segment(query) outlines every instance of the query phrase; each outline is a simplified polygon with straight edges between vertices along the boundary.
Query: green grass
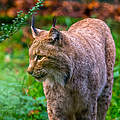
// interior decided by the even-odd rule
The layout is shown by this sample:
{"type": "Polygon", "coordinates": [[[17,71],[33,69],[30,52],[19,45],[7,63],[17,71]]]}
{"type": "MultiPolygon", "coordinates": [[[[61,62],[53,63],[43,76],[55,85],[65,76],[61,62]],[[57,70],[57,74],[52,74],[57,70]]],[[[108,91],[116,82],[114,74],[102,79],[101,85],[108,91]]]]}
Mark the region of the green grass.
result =
{"type": "MultiPolygon", "coordinates": [[[[23,46],[21,40],[23,33],[22,29],[21,29],[12,37],[10,39],[0,43],[0,120],[39,120],[37,119],[43,120],[47,120],[46,103],[46,102],[43,91],[42,84],[34,80],[34,78],[28,75],[26,71],[28,64],[29,59],[28,54],[28,48],[23,46]]],[[[120,120],[120,62],[120,43],[119,45],[120,38],[119,34],[112,29],[112,34],[115,41],[116,47],[116,62],[114,72],[114,82],[112,99],[110,107],[107,113],[107,115],[106,120],[120,120]]],[[[75,19],[67,17],[59,17],[58,20],[58,24],[65,25],[67,26],[66,29],[73,23],[79,20],[80,19],[75,19]]],[[[52,21],[51,15],[47,17],[41,17],[36,19],[37,21],[41,21],[41,26],[48,22],[48,25],[43,28],[49,30],[51,26],[50,22],[52,21]]],[[[107,24],[111,25],[112,21],[111,23],[107,24]]]]}
{"type": "Polygon", "coordinates": [[[42,87],[42,83],[36,82],[32,77],[28,75],[26,71],[28,64],[28,48],[26,48],[18,47],[20,43],[18,40],[21,36],[21,29],[18,33],[9,40],[4,42],[1,44],[0,45],[0,94],[0,120],[33,120],[33,119],[37,120],[38,118],[42,120],[47,120],[46,103],[42,87]],[[12,52],[8,54],[6,51],[8,50],[6,49],[11,49],[12,52]],[[17,46],[15,47],[13,49],[13,46],[17,46]],[[13,40],[16,38],[17,40],[13,40]]]}

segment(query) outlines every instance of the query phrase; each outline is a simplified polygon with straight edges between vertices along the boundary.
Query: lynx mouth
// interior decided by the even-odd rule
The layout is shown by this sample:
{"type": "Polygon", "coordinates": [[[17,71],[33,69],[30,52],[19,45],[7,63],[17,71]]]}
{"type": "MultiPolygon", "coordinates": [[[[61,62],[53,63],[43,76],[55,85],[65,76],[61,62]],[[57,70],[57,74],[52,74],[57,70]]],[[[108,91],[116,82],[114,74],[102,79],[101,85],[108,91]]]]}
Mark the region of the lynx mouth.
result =
{"type": "Polygon", "coordinates": [[[41,76],[37,76],[34,78],[39,79],[40,79],[46,76],[48,74],[46,73],[44,74],[39,75],[41,76]]]}
{"type": "Polygon", "coordinates": [[[43,78],[48,74],[46,73],[42,74],[38,76],[34,76],[36,75],[32,76],[36,78],[35,79],[39,80],[43,78]]]}
{"type": "Polygon", "coordinates": [[[45,77],[46,75],[47,77],[47,71],[43,70],[40,70],[42,71],[38,71],[40,72],[36,74],[34,73],[33,72],[32,76],[35,77],[35,79],[39,80],[45,77]]]}

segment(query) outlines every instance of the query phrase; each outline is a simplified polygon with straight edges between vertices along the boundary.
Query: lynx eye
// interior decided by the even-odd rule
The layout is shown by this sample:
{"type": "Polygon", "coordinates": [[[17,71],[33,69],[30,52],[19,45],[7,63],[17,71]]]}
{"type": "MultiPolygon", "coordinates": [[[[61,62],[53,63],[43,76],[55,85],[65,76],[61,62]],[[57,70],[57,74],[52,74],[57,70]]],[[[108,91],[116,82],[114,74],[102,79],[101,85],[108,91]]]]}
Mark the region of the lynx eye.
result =
{"type": "Polygon", "coordinates": [[[41,60],[43,57],[44,56],[37,55],[37,60],[41,60]]]}

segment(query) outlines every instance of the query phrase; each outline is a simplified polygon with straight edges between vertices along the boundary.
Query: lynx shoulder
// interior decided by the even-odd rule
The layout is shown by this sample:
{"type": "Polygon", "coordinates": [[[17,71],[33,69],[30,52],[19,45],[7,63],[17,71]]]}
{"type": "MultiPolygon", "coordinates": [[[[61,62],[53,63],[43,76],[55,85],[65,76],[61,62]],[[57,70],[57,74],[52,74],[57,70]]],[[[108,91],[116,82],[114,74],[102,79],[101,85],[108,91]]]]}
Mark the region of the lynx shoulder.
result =
{"type": "Polygon", "coordinates": [[[29,50],[30,64],[29,62],[28,72],[33,76],[39,81],[43,81],[44,92],[47,100],[47,107],[48,115],[50,120],[105,120],[106,113],[108,109],[110,102],[112,94],[113,76],[113,71],[115,60],[115,45],[110,30],[106,24],[102,20],[96,19],[87,18],[78,22],[74,24],[66,31],[60,31],[55,28],[55,22],[52,28],[48,31],[42,30],[35,28],[33,23],[34,19],[32,19],[32,24],[31,28],[34,39],[35,39],[29,50]]]}

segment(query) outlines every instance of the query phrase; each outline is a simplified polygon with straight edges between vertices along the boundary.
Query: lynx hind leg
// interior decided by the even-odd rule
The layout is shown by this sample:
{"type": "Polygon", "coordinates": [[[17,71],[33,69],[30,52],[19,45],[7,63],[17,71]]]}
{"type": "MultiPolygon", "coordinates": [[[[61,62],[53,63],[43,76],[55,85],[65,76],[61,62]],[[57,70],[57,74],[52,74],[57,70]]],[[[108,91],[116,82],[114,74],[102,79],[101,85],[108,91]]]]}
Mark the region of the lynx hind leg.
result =
{"type": "Polygon", "coordinates": [[[106,115],[108,108],[110,104],[112,93],[112,85],[110,86],[106,85],[104,89],[102,94],[101,95],[98,100],[97,109],[97,120],[105,120],[106,115]]]}
{"type": "Polygon", "coordinates": [[[113,39],[110,31],[108,27],[106,26],[105,34],[106,34],[105,50],[106,63],[107,69],[107,82],[105,88],[104,88],[102,93],[100,97],[98,99],[97,114],[97,120],[105,120],[106,113],[110,104],[111,99],[112,95],[113,78],[113,71],[115,60],[115,50],[116,52],[115,47],[114,41],[113,39]]]}
{"type": "Polygon", "coordinates": [[[106,114],[109,107],[112,95],[112,91],[113,81],[113,72],[112,67],[111,69],[107,71],[107,82],[100,97],[99,96],[97,103],[98,101],[97,108],[97,120],[105,120],[106,114]]]}
{"type": "Polygon", "coordinates": [[[100,95],[98,99],[97,103],[98,101],[97,108],[97,120],[105,120],[106,113],[110,104],[111,99],[112,95],[112,91],[113,81],[113,67],[112,69],[113,63],[108,61],[107,62],[107,82],[105,86],[101,95],[101,97],[100,95]]]}

